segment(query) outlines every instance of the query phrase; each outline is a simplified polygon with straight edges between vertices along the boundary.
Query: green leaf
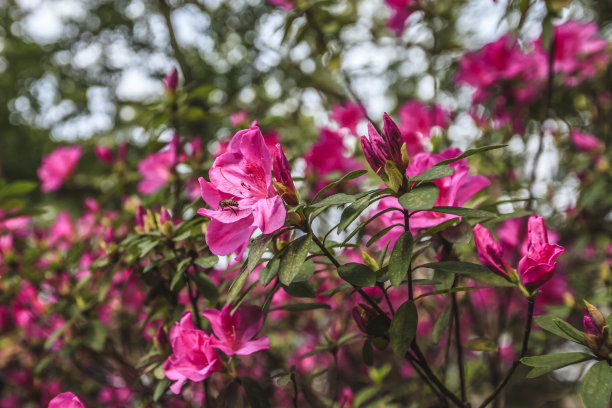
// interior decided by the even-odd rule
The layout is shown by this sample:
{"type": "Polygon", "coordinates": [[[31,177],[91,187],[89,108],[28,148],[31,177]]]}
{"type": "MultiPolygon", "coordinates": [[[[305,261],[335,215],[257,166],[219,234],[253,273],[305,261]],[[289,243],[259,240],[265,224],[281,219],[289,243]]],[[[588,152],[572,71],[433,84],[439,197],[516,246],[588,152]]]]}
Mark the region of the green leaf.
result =
{"type": "Polygon", "coordinates": [[[391,346],[398,358],[403,359],[410,348],[416,333],[418,321],[418,314],[414,302],[408,300],[397,310],[391,322],[389,333],[391,346]]]}
{"type": "Polygon", "coordinates": [[[265,392],[257,382],[252,379],[248,377],[240,377],[241,383],[244,389],[246,396],[247,400],[251,406],[251,408],[270,408],[269,402],[265,392]]]}
{"type": "Polygon", "coordinates": [[[287,286],[291,284],[298,274],[307,257],[312,240],[310,234],[308,234],[298,238],[287,245],[282,256],[279,258],[280,260],[278,276],[281,283],[287,286]]]}
{"type": "Polygon", "coordinates": [[[308,281],[313,275],[315,271],[315,266],[313,261],[311,260],[307,260],[301,265],[299,270],[293,281],[294,282],[308,281]]]}
{"type": "Polygon", "coordinates": [[[413,299],[415,300],[415,301],[420,299],[423,298],[435,295],[444,294],[455,293],[473,290],[489,288],[490,287],[484,286],[473,286],[471,287],[458,287],[438,290],[422,294],[413,299]]]}
{"type": "MultiPolygon", "coordinates": [[[[404,225],[402,224],[397,223],[386,227],[383,229],[379,231],[371,238],[370,238],[366,244],[366,247],[370,247],[372,244],[376,242],[386,234],[392,229],[398,227],[404,227],[404,225]]],[[[349,239],[351,238],[346,237],[349,239]]]]}
{"type": "Polygon", "coordinates": [[[335,288],[325,291],[320,293],[320,296],[332,297],[336,294],[353,288],[354,287],[350,284],[345,282],[335,288]]]}
{"type": "Polygon", "coordinates": [[[564,320],[558,318],[554,318],[553,321],[558,327],[562,331],[573,341],[580,344],[587,345],[586,341],[582,332],[575,328],[564,320]]]}
{"type": "Polygon", "coordinates": [[[44,348],[46,349],[50,349],[54,344],[57,339],[62,335],[64,331],[70,327],[73,323],[73,319],[70,319],[52,333],[46,340],[44,344],[44,348]]]}
{"type": "Polygon", "coordinates": [[[240,272],[233,282],[229,289],[226,305],[228,305],[236,299],[245,283],[248,276],[260,262],[261,258],[265,251],[269,242],[272,238],[273,234],[264,234],[254,239],[250,246],[247,262],[243,266],[240,272]]]}
{"type": "Polygon", "coordinates": [[[400,286],[406,274],[412,259],[413,247],[413,238],[410,232],[406,231],[398,238],[392,251],[390,257],[388,271],[391,284],[396,287],[400,286]]]}
{"type": "MultiPolygon", "coordinates": [[[[573,342],[577,342],[576,339],[573,337],[565,333],[554,321],[559,319],[552,315],[541,315],[534,317],[534,321],[538,326],[547,331],[565,339],[573,342]]],[[[582,341],[577,343],[586,345],[586,341],[582,341]]]]}
{"type": "Polygon", "coordinates": [[[317,201],[317,199],[321,197],[325,192],[337,185],[346,181],[352,180],[362,176],[368,172],[367,170],[356,170],[348,173],[338,180],[331,183],[326,186],[318,192],[315,196],[312,201],[313,203],[317,201]]]}
{"type": "Polygon", "coordinates": [[[278,258],[274,258],[269,262],[266,267],[260,269],[259,274],[259,281],[262,286],[267,286],[278,274],[279,262],[278,258]]]}
{"type": "Polygon", "coordinates": [[[375,272],[371,270],[368,266],[358,263],[348,263],[338,267],[338,272],[341,278],[347,282],[355,286],[360,287],[373,287],[376,283],[376,276],[375,272]]]}
{"type": "Polygon", "coordinates": [[[321,208],[336,205],[342,205],[352,203],[356,201],[359,197],[355,195],[350,195],[342,193],[338,193],[331,196],[329,196],[317,203],[312,204],[310,207],[317,208],[321,208]]]}
{"type": "Polygon", "coordinates": [[[373,352],[372,345],[369,339],[367,339],[364,343],[362,349],[362,356],[364,363],[368,366],[372,366],[373,364],[373,352]]]}
{"type": "Polygon", "coordinates": [[[586,408],[606,408],[610,401],[612,390],[612,373],[611,368],[606,361],[600,361],[591,367],[581,382],[578,392],[586,408]]]}
{"type": "Polygon", "coordinates": [[[426,183],[411,190],[399,198],[399,202],[402,207],[407,210],[427,210],[432,208],[438,200],[439,190],[435,184],[431,183],[426,183]]]}
{"type": "Polygon", "coordinates": [[[467,157],[487,151],[502,148],[508,146],[505,144],[501,144],[499,145],[492,145],[474,149],[470,149],[466,151],[460,155],[440,162],[436,164],[436,166],[447,165],[467,157]]]}
{"type": "Polygon", "coordinates": [[[436,206],[431,209],[431,211],[455,215],[467,218],[489,218],[496,217],[496,214],[488,211],[471,209],[467,208],[460,207],[444,206],[436,206]]]}
{"type": "Polygon", "coordinates": [[[207,275],[203,273],[197,273],[197,272],[191,276],[196,285],[198,292],[211,302],[215,302],[219,296],[218,289],[213,280],[207,275]]]}
{"type": "Polygon", "coordinates": [[[442,165],[437,165],[425,171],[410,178],[409,182],[412,183],[418,181],[430,181],[453,175],[455,170],[451,167],[442,165]]]}
{"type": "Polygon", "coordinates": [[[198,257],[198,258],[194,260],[194,263],[204,269],[208,269],[214,267],[218,262],[218,256],[214,255],[210,255],[212,256],[208,256],[198,257]]]}
{"type": "Polygon", "coordinates": [[[432,332],[432,341],[434,344],[438,344],[444,332],[449,325],[450,321],[451,313],[451,306],[447,305],[440,315],[438,315],[432,332]]]}
{"type": "Polygon", "coordinates": [[[481,338],[477,338],[469,340],[462,346],[470,350],[479,351],[489,351],[491,352],[499,350],[497,344],[493,341],[489,339],[481,338]]]}
{"type": "Polygon", "coordinates": [[[158,383],[154,391],[153,397],[153,401],[158,401],[161,396],[166,392],[170,385],[170,380],[169,380],[165,378],[158,382],[158,383]]]}
{"type": "Polygon", "coordinates": [[[86,340],[88,345],[94,350],[100,352],[104,349],[108,333],[107,328],[100,321],[92,320],[86,327],[86,340]]]}
{"type": "Polygon", "coordinates": [[[0,200],[9,197],[20,196],[25,195],[33,191],[38,186],[38,182],[24,181],[16,181],[1,187],[0,188],[0,200]]]}
{"type": "Polygon", "coordinates": [[[278,307],[276,310],[283,310],[291,312],[297,312],[314,310],[319,309],[331,309],[330,305],[324,303],[314,302],[307,303],[303,303],[289,304],[278,307]]]}
{"type": "Polygon", "coordinates": [[[455,274],[459,273],[464,275],[479,282],[486,283],[495,286],[508,287],[515,286],[515,285],[502,277],[493,273],[487,268],[481,265],[468,262],[454,261],[444,261],[440,262],[436,262],[419,265],[417,268],[424,267],[447,273],[451,273],[455,274]]]}
{"type": "Polygon", "coordinates": [[[525,357],[520,360],[523,364],[535,368],[528,373],[527,378],[535,378],[549,372],[566,366],[593,359],[594,357],[588,354],[576,352],[572,352],[568,353],[559,353],[537,356],[525,357]]]}

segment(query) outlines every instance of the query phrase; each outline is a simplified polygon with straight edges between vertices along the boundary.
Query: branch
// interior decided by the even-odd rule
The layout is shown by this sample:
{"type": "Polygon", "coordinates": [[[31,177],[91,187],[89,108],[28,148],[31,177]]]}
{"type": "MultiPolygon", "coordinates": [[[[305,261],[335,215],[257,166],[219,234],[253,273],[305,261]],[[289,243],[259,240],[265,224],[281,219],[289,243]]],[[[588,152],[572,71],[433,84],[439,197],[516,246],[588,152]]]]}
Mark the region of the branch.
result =
{"type": "Polygon", "coordinates": [[[525,326],[521,352],[518,358],[515,359],[509,371],[506,376],[498,385],[488,398],[478,407],[480,408],[485,408],[489,403],[495,399],[508,382],[520,363],[520,359],[526,355],[527,351],[533,316],[535,301],[535,297],[530,297],[528,300],[528,308],[526,326],[525,326]]]}

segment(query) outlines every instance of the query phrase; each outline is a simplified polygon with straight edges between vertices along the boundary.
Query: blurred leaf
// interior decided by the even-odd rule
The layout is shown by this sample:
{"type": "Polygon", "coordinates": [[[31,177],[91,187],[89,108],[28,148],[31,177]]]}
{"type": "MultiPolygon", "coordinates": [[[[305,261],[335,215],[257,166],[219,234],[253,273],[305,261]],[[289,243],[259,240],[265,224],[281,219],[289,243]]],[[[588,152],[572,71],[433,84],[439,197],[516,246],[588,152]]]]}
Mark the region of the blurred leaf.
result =
{"type": "Polygon", "coordinates": [[[456,293],[479,289],[485,289],[490,287],[482,286],[473,286],[471,287],[458,287],[438,290],[421,294],[414,299],[415,301],[423,298],[435,295],[443,294],[456,293]]]}
{"type": "Polygon", "coordinates": [[[104,349],[105,344],[108,333],[107,328],[99,320],[93,320],[88,323],[85,329],[86,331],[86,340],[89,346],[94,350],[100,352],[104,349]]]}
{"type": "Polygon", "coordinates": [[[610,402],[612,390],[612,373],[611,368],[606,361],[600,361],[591,367],[582,380],[578,392],[586,408],[606,408],[610,402]]]}
{"type": "Polygon", "coordinates": [[[207,256],[199,257],[194,260],[194,263],[204,269],[208,269],[213,267],[218,264],[219,258],[215,255],[210,255],[212,256],[207,256]]]}
{"type": "Polygon", "coordinates": [[[431,211],[455,215],[468,218],[489,218],[496,217],[496,214],[488,211],[471,209],[467,208],[460,207],[442,206],[436,206],[431,209],[431,211]]]}
{"type": "Polygon", "coordinates": [[[156,386],[153,395],[153,401],[158,401],[163,394],[169,389],[170,384],[170,380],[169,380],[165,378],[161,380],[160,380],[156,386]]]}
{"type": "Polygon", "coordinates": [[[218,299],[219,295],[218,288],[214,282],[209,276],[204,273],[199,273],[197,272],[190,276],[196,285],[198,292],[206,298],[209,302],[214,302],[218,299]]]}
{"type": "Polygon", "coordinates": [[[527,378],[535,378],[554,370],[573,364],[593,359],[595,357],[584,353],[572,352],[570,353],[559,353],[537,356],[525,357],[521,359],[521,363],[528,366],[536,368],[531,370],[527,376],[527,378]]]}
{"type": "MultiPolygon", "coordinates": [[[[441,271],[445,273],[460,274],[464,275],[479,282],[486,283],[494,286],[507,287],[516,286],[502,277],[493,273],[487,268],[481,265],[467,262],[453,261],[442,261],[418,265],[417,268],[425,267],[441,271]]],[[[435,279],[439,279],[439,277],[435,277],[435,279]]]]}
{"type": "Polygon", "coordinates": [[[248,401],[252,408],[269,408],[270,406],[266,394],[259,384],[255,381],[248,377],[240,377],[241,383],[245,391],[246,397],[248,401]]]}
{"type": "Polygon", "coordinates": [[[283,310],[291,312],[297,312],[314,310],[319,309],[331,309],[330,305],[324,303],[314,302],[308,303],[301,303],[282,305],[275,310],[283,310]]]}
{"type": "Polygon", "coordinates": [[[451,306],[447,305],[441,313],[437,316],[432,333],[432,341],[434,344],[438,344],[444,332],[450,323],[451,310],[451,306]]]}
{"type": "Polygon", "coordinates": [[[306,282],[294,282],[290,285],[287,286],[283,285],[283,289],[289,294],[294,297],[315,298],[316,296],[316,288],[312,282],[306,282]]]}
{"type": "Polygon", "coordinates": [[[498,347],[496,343],[490,339],[480,338],[475,338],[477,339],[472,339],[461,346],[474,351],[483,351],[494,352],[498,351],[498,347]]]}
{"type": "Polygon", "coordinates": [[[398,358],[403,359],[410,348],[416,334],[418,320],[418,316],[416,306],[412,301],[408,300],[397,310],[391,322],[389,333],[391,346],[398,358]]]}

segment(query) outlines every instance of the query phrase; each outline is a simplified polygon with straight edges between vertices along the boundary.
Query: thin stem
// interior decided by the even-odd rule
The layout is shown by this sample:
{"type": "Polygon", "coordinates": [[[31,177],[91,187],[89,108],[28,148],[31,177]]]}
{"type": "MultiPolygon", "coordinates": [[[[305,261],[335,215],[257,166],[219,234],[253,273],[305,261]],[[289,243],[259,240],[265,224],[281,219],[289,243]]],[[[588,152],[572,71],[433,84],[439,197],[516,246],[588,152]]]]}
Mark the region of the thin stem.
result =
{"type": "MultiPolygon", "coordinates": [[[[412,300],[414,299],[413,287],[412,266],[412,262],[409,262],[407,274],[408,286],[408,291],[409,299],[412,300]]],[[[410,233],[410,215],[408,210],[404,210],[403,212],[404,216],[404,226],[405,232],[410,233]]]]}
{"type": "Polygon", "coordinates": [[[195,318],[196,327],[200,330],[202,329],[199,310],[198,311],[197,300],[197,289],[195,295],[192,293],[190,280],[188,276],[186,275],[185,274],[185,279],[187,284],[188,294],[189,294],[190,302],[194,312],[195,318]]]}
{"type": "Polygon", "coordinates": [[[290,377],[293,385],[293,389],[294,393],[293,398],[293,404],[294,408],[298,408],[298,388],[296,379],[295,374],[295,372],[292,372],[290,377]]]}
{"type": "Polygon", "coordinates": [[[422,369],[415,357],[413,357],[410,353],[406,353],[406,357],[422,380],[429,386],[432,391],[440,400],[444,407],[448,407],[448,402],[444,396],[440,391],[430,380],[425,374],[422,369]]]}
{"type": "Polygon", "coordinates": [[[527,352],[530,333],[532,324],[535,301],[535,296],[528,298],[528,307],[526,324],[523,337],[521,353],[518,358],[515,359],[510,369],[503,380],[498,385],[493,391],[489,397],[485,399],[483,403],[478,408],[485,408],[489,403],[495,399],[508,382],[520,363],[521,358],[525,356],[527,352]]]}
{"type": "Polygon", "coordinates": [[[382,290],[386,301],[390,311],[393,317],[395,314],[395,312],[392,304],[388,295],[387,290],[381,282],[379,285],[379,286],[382,290]]]}
{"type": "Polygon", "coordinates": [[[460,383],[461,397],[464,402],[467,401],[466,387],[465,380],[464,370],[463,353],[461,343],[460,332],[461,334],[459,312],[457,298],[457,293],[451,293],[452,306],[452,310],[454,318],[455,340],[457,356],[460,383]]]}
{"type": "Polygon", "coordinates": [[[158,0],[160,11],[165,21],[168,31],[170,43],[173,52],[176,59],[185,78],[185,83],[189,83],[193,79],[192,77],[191,70],[181,50],[176,37],[171,17],[171,9],[166,0],[158,0]]]}
{"type": "MultiPolygon", "coordinates": [[[[321,250],[326,257],[333,263],[336,268],[339,268],[341,265],[325,246],[319,239],[315,234],[311,234],[312,238],[315,243],[321,250]]],[[[388,318],[387,314],[383,311],[380,307],[363,289],[353,285],[353,286],[357,291],[379,314],[388,318]]],[[[306,232],[312,232],[309,227],[306,232]]]]}

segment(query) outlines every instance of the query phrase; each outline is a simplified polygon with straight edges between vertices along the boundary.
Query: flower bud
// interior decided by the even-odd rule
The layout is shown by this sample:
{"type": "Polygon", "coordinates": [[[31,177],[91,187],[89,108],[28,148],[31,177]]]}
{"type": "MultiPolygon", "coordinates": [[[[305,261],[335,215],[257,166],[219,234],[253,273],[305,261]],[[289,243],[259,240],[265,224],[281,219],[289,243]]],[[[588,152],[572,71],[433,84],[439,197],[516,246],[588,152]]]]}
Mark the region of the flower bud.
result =
{"type": "Polygon", "coordinates": [[[136,214],[135,221],[135,225],[138,232],[144,232],[146,217],[146,209],[141,205],[139,205],[136,214]]]}
{"type": "Polygon", "coordinates": [[[273,163],[274,174],[276,181],[273,183],[280,197],[290,206],[295,206],[299,204],[299,198],[292,179],[290,166],[280,144],[276,144],[274,152],[273,163]]]}
{"type": "Polygon", "coordinates": [[[489,230],[478,223],[473,229],[474,239],[477,251],[478,257],[481,263],[495,273],[509,280],[509,275],[508,271],[512,269],[503,258],[503,250],[500,244],[494,240],[489,230]]]}
{"type": "Polygon", "coordinates": [[[602,333],[603,329],[606,324],[605,318],[597,308],[586,301],[584,301],[585,305],[583,319],[583,326],[586,333],[593,335],[597,337],[602,337],[602,333]]]}
{"type": "Polygon", "coordinates": [[[178,85],[178,72],[176,68],[174,68],[171,72],[171,73],[165,76],[164,79],[164,85],[167,93],[172,94],[177,91],[178,85]]]}
{"type": "Polygon", "coordinates": [[[384,113],[383,118],[384,125],[383,126],[383,133],[386,139],[388,150],[390,156],[393,161],[399,164],[403,164],[401,148],[403,144],[404,144],[401,133],[398,127],[395,123],[389,116],[387,113],[384,113]]]}
{"type": "Polygon", "coordinates": [[[99,160],[106,164],[111,165],[113,164],[115,159],[111,148],[107,146],[94,146],[94,153],[99,160]]]}
{"type": "Polygon", "coordinates": [[[359,303],[358,305],[353,307],[352,311],[352,315],[356,323],[361,331],[365,333],[369,323],[373,318],[377,316],[377,312],[372,308],[363,304],[359,303]]]}

